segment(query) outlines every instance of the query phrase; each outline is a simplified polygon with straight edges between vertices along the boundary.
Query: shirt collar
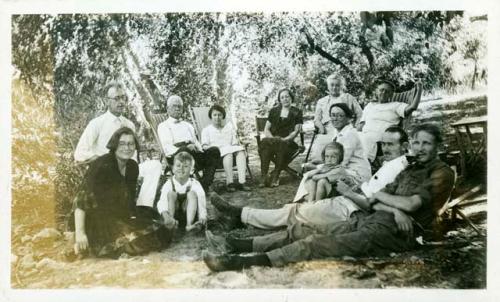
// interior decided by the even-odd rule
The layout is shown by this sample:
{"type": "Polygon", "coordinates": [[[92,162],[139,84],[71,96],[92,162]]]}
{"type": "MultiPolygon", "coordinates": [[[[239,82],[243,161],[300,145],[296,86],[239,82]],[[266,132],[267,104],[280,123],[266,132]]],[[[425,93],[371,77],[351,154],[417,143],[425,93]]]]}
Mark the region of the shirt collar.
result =
{"type": "Polygon", "coordinates": [[[185,186],[190,185],[191,181],[191,177],[188,178],[187,182],[183,185],[179,183],[175,177],[172,177],[173,182],[175,183],[176,187],[181,187],[185,186]]]}
{"type": "Polygon", "coordinates": [[[432,167],[441,162],[442,161],[438,158],[435,158],[425,163],[421,163],[415,160],[411,161],[412,160],[409,160],[410,164],[409,166],[411,166],[421,168],[428,168],[432,167]]]}
{"type": "Polygon", "coordinates": [[[329,100],[334,100],[342,98],[344,94],[342,91],[338,96],[332,96],[329,92],[328,95],[329,100]]]}
{"type": "Polygon", "coordinates": [[[346,134],[346,132],[350,131],[353,127],[351,123],[348,124],[342,128],[342,130],[338,132],[337,136],[342,136],[346,134]]]}
{"type": "Polygon", "coordinates": [[[404,164],[409,164],[409,162],[406,155],[402,155],[394,159],[387,161],[385,161],[381,164],[384,165],[385,165],[389,163],[396,162],[400,162],[404,164]]]}
{"type": "Polygon", "coordinates": [[[120,114],[120,116],[117,116],[112,113],[108,110],[107,111],[105,114],[109,120],[115,121],[117,120],[121,122],[123,118],[120,114]]]}
{"type": "Polygon", "coordinates": [[[169,123],[176,124],[182,122],[182,119],[178,119],[171,117],[168,118],[169,123]]]}

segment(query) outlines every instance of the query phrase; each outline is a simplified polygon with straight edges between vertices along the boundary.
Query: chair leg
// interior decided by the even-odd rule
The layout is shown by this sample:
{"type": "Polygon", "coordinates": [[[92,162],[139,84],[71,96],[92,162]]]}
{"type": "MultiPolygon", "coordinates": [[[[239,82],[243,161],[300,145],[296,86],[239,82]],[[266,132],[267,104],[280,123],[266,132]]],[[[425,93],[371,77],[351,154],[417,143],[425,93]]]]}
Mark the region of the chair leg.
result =
{"type": "Polygon", "coordinates": [[[469,225],[479,234],[477,235],[484,236],[484,235],[475,225],[460,209],[456,209],[456,213],[464,219],[468,224],[469,225]]]}
{"type": "Polygon", "coordinates": [[[291,175],[292,177],[301,178],[301,173],[292,168],[288,166],[285,169],[285,171],[291,175]]]}
{"type": "Polygon", "coordinates": [[[252,181],[254,180],[253,175],[250,168],[249,164],[247,162],[247,171],[250,177],[251,182],[252,181]]]}
{"type": "Polygon", "coordinates": [[[306,155],[304,162],[305,164],[309,159],[309,158],[313,144],[315,140],[317,134],[316,131],[315,131],[312,138],[307,152],[306,155]]]}

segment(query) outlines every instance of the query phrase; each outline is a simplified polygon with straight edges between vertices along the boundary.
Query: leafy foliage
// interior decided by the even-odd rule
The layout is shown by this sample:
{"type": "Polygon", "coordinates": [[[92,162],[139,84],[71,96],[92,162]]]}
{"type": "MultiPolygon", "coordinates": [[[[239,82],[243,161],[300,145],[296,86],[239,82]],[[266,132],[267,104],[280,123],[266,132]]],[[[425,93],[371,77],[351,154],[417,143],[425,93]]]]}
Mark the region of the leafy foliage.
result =
{"type": "MultiPolygon", "coordinates": [[[[149,103],[157,111],[165,111],[164,102],[152,102],[142,96],[136,85],[141,85],[140,73],[149,73],[156,84],[163,99],[173,94],[181,95],[187,105],[223,104],[231,111],[240,131],[248,138],[253,130],[253,117],[264,112],[275,103],[278,89],[289,86],[295,93],[297,105],[307,107],[326,92],[324,79],[329,74],[336,71],[347,78],[347,90],[363,102],[371,98],[372,84],[377,76],[386,76],[397,82],[402,89],[410,88],[417,79],[421,79],[426,90],[442,89],[453,92],[476,88],[487,83],[485,18],[472,18],[465,12],[342,12],[284,13],[203,13],[72,15],[15,15],[12,24],[12,46],[13,62],[22,85],[29,87],[34,98],[29,107],[22,104],[23,97],[14,98],[15,115],[23,116],[23,120],[16,121],[16,137],[29,136],[32,130],[24,119],[54,118],[53,134],[58,161],[54,175],[40,173],[55,182],[59,203],[68,205],[82,175],[71,159],[74,147],[88,121],[105,110],[102,90],[107,82],[117,78],[125,83],[131,98],[129,116],[142,130],[147,128],[142,113],[143,103],[149,103]],[[47,109],[53,109],[53,115],[47,115],[47,109]]],[[[17,160],[14,167],[17,173],[29,175],[26,161],[17,160]]],[[[45,166],[38,167],[42,172],[54,168],[54,163],[44,159],[45,166]]],[[[34,146],[18,146],[14,151],[19,156],[34,146]]]]}

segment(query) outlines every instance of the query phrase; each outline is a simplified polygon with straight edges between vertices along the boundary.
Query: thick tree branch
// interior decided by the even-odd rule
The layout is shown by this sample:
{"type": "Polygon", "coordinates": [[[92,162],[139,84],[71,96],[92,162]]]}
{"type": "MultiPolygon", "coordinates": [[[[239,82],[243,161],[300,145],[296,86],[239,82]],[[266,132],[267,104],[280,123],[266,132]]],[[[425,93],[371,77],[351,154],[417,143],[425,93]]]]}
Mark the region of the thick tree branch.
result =
{"type": "Polygon", "coordinates": [[[369,47],[365,37],[362,35],[360,35],[359,38],[361,46],[361,52],[365,55],[368,60],[370,68],[373,68],[374,66],[374,57],[369,47]]]}
{"type": "Polygon", "coordinates": [[[350,74],[354,73],[341,61],[324,50],[319,46],[315,44],[314,40],[305,30],[301,31],[304,33],[309,44],[311,48],[315,50],[318,54],[330,61],[340,66],[346,71],[350,74]]]}
{"type": "Polygon", "coordinates": [[[470,17],[470,21],[472,22],[479,21],[488,21],[488,16],[486,15],[481,15],[479,16],[474,16],[470,17]]]}

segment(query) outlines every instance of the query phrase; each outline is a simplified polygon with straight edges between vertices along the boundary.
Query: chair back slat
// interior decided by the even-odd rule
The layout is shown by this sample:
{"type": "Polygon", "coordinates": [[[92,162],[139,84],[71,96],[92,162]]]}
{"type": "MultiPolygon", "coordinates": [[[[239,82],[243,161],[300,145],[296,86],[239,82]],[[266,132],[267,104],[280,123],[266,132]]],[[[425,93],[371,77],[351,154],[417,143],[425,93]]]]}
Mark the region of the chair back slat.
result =
{"type": "Polygon", "coordinates": [[[168,119],[168,114],[166,113],[160,113],[156,114],[151,114],[151,119],[150,124],[151,122],[151,126],[156,132],[158,128],[158,125],[167,119],[168,119]]]}
{"type": "MultiPolygon", "coordinates": [[[[204,128],[211,124],[212,124],[211,120],[208,115],[209,109],[211,108],[207,107],[195,107],[189,106],[189,111],[193,125],[195,129],[196,134],[199,140],[201,140],[201,133],[204,128]]],[[[228,118],[229,118],[228,114],[226,114],[226,118],[224,121],[224,125],[228,122],[228,118]]]]}
{"type": "Polygon", "coordinates": [[[394,93],[391,102],[395,102],[410,103],[414,96],[416,92],[416,88],[415,88],[399,93],[394,93]]]}
{"type": "Polygon", "coordinates": [[[263,116],[256,116],[255,119],[256,125],[256,129],[259,133],[264,131],[265,125],[267,121],[267,117],[263,116]]]}

